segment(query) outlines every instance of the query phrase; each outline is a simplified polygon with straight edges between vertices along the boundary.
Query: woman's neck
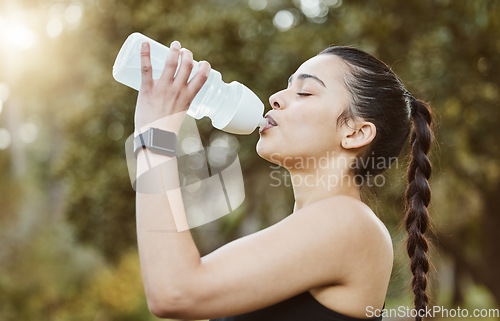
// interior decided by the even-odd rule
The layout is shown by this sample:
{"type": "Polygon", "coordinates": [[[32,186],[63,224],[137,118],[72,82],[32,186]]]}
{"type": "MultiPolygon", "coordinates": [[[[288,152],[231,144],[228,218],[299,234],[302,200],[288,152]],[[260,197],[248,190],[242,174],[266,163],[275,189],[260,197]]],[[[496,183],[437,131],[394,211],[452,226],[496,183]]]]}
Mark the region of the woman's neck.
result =
{"type": "Polygon", "coordinates": [[[348,167],[328,167],[315,166],[307,168],[289,168],[295,199],[295,204],[294,211],[317,201],[339,195],[349,196],[360,200],[360,188],[356,183],[354,177],[348,167]]]}

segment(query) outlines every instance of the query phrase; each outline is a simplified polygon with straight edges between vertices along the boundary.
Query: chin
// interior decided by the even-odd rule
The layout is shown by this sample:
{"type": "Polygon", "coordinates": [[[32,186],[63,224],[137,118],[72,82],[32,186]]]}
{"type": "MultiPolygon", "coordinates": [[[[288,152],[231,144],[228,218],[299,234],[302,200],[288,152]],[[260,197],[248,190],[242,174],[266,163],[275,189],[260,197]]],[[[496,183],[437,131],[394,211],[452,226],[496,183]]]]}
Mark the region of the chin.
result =
{"type": "Polygon", "coordinates": [[[274,163],[272,160],[273,156],[273,153],[277,152],[276,151],[276,149],[271,146],[270,142],[261,136],[256,146],[256,151],[259,156],[264,159],[274,163]]]}
{"type": "Polygon", "coordinates": [[[283,151],[279,148],[282,146],[275,146],[277,145],[271,143],[271,141],[261,137],[257,143],[256,147],[256,151],[259,156],[264,159],[274,164],[279,165],[281,166],[283,155],[283,151]]]}
{"type": "Polygon", "coordinates": [[[262,136],[258,141],[256,145],[256,151],[259,156],[264,159],[268,160],[269,157],[272,152],[270,148],[266,148],[266,143],[262,142],[262,136]]]}

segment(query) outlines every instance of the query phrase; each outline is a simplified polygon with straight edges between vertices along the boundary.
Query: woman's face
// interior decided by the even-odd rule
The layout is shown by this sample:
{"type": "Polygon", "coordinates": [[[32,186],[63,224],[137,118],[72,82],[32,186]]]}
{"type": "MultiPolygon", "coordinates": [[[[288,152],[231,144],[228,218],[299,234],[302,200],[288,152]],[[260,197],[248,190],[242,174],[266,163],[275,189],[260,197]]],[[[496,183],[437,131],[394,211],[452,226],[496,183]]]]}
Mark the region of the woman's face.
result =
{"type": "Polygon", "coordinates": [[[262,130],[256,147],[259,155],[265,159],[288,168],[293,167],[295,162],[304,161],[306,157],[325,157],[341,151],[341,133],[337,126],[337,120],[339,116],[349,105],[350,95],[343,82],[343,75],[348,72],[347,67],[342,59],[334,55],[322,54],[305,61],[290,78],[287,88],[272,95],[269,100],[273,109],[266,114],[271,124],[262,130]],[[274,121],[277,126],[272,126],[274,121]]]}

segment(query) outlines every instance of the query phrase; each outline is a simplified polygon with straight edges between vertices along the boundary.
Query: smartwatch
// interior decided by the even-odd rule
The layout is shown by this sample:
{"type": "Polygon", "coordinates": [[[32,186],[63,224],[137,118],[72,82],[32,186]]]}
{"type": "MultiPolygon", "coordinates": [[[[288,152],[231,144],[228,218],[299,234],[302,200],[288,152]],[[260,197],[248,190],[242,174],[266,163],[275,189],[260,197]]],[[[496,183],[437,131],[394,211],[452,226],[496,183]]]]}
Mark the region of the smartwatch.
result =
{"type": "Polygon", "coordinates": [[[145,132],[140,134],[134,138],[134,153],[136,157],[141,150],[145,148],[155,153],[167,156],[176,156],[177,146],[177,137],[174,132],[166,131],[156,128],[150,128],[145,132]]]}

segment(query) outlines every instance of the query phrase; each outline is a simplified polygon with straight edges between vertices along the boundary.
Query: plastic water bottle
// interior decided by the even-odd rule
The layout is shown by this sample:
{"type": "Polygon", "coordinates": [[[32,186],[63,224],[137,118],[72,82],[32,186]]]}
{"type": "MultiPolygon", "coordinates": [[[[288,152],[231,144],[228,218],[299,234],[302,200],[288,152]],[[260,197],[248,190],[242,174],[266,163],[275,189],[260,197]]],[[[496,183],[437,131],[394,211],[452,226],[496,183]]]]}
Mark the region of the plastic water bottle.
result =
{"type": "MultiPolygon", "coordinates": [[[[206,116],[210,118],[214,127],[227,132],[237,134],[251,134],[258,126],[264,127],[268,121],[263,117],[264,105],[253,92],[241,83],[234,81],[228,84],[222,81],[222,76],[218,71],[211,69],[207,80],[190,105],[187,114],[198,120],[206,116]]],[[[141,60],[140,55],[142,42],[149,42],[150,48],[153,79],[158,79],[162,73],[169,48],[139,33],[133,33],[126,40],[119,52],[113,67],[113,76],[117,81],[139,91],[141,83],[141,60]]],[[[195,60],[189,80],[193,77],[198,69],[198,64],[195,60]]]]}

